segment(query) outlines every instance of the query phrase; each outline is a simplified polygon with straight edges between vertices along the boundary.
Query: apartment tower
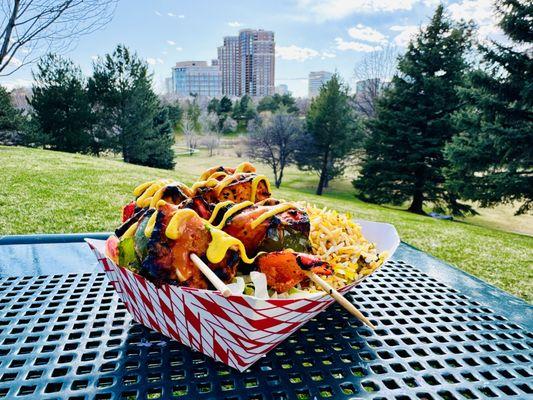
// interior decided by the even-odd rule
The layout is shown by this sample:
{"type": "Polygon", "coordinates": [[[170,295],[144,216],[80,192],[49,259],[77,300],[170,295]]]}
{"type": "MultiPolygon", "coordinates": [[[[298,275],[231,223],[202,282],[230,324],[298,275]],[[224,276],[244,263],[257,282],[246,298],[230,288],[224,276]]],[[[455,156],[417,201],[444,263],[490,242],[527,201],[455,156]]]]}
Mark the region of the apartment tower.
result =
{"type": "Polygon", "coordinates": [[[274,94],[275,60],[275,49],[274,32],[261,30],[246,29],[240,31],[238,36],[225,37],[223,46],[218,47],[219,66],[222,73],[222,90],[224,95],[237,96],[249,95],[253,97],[262,97],[274,94]]]}
{"type": "Polygon", "coordinates": [[[322,86],[330,80],[333,75],[331,72],[325,71],[315,71],[309,73],[308,80],[308,97],[311,98],[316,97],[319,93],[322,86]]]}
{"type": "Polygon", "coordinates": [[[218,48],[218,65],[221,71],[222,83],[222,94],[229,96],[241,96],[240,91],[240,63],[239,38],[236,36],[224,37],[224,44],[218,48]]]}

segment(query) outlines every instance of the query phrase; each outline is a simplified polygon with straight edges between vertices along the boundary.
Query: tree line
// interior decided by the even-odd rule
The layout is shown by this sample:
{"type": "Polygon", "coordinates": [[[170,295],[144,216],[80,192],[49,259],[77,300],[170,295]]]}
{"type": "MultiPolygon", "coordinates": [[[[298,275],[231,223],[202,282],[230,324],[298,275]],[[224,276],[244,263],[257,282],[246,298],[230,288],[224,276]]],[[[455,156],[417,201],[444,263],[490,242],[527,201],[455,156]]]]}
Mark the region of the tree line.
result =
{"type": "Polygon", "coordinates": [[[353,181],[357,196],[366,201],[381,204],[408,205],[408,210],[423,215],[430,204],[438,211],[459,215],[476,211],[460,200],[478,201],[482,207],[503,203],[521,202],[516,214],[531,211],[533,194],[533,63],[531,55],[533,36],[533,3],[516,0],[503,0],[495,4],[500,20],[499,25],[507,36],[507,43],[476,43],[474,36],[476,26],[471,22],[454,22],[447,16],[444,6],[438,6],[430,22],[409,44],[406,52],[398,57],[397,72],[375,103],[371,116],[355,113],[354,99],[348,95],[348,88],[336,75],[322,87],[318,96],[311,103],[303,124],[283,113],[276,115],[252,133],[249,142],[249,155],[271,165],[279,187],[285,166],[295,163],[300,169],[316,171],[319,177],[316,193],[322,194],[329,181],[342,174],[347,165],[357,165],[360,171],[353,181]]]}
{"type": "Polygon", "coordinates": [[[5,102],[1,112],[12,121],[0,127],[2,131],[12,130],[21,132],[20,143],[28,146],[43,147],[54,150],[99,155],[104,152],[120,153],[126,162],[142,165],[170,169],[174,167],[174,155],[172,147],[174,140],[173,126],[181,116],[174,106],[161,103],[152,88],[152,78],[148,71],[147,64],[123,45],[118,45],[113,52],[97,59],[93,64],[93,74],[89,77],[85,77],[78,66],[68,59],[55,54],[49,54],[40,59],[32,73],[34,80],[30,102],[31,113],[25,118],[6,104],[7,93],[4,88],[0,92],[0,102],[5,102]]]}
{"type": "Polygon", "coordinates": [[[333,179],[344,174],[348,166],[359,169],[352,182],[357,197],[372,203],[406,205],[409,211],[423,215],[429,207],[456,215],[475,211],[462,201],[478,201],[482,207],[508,202],[521,202],[517,214],[531,211],[533,184],[532,147],[533,139],[533,63],[531,55],[533,4],[519,0],[503,0],[496,4],[501,26],[507,37],[506,43],[476,42],[474,24],[451,21],[442,5],[438,6],[428,25],[419,31],[399,57],[396,73],[383,91],[372,95],[371,113],[361,113],[348,87],[337,74],[324,85],[308,107],[302,107],[290,94],[264,97],[256,104],[247,96],[232,101],[226,97],[210,100],[203,110],[194,97],[181,106],[159,100],[151,88],[151,79],[145,63],[123,46],[94,62],[92,76],[86,78],[70,60],[50,54],[39,62],[35,71],[31,118],[22,118],[10,105],[7,92],[0,88],[0,132],[23,130],[24,143],[60,150],[99,154],[105,151],[120,153],[127,162],[166,168],[173,168],[173,130],[181,130],[192,153],[201,140],[212,155],[223,133],[246,132],[247,155],[269,165],[274,173],[276,186],[281,186],[285,167],[293,163],[303,170],[316,172],[318,177],[316,193],[320,195],[333,179]]]}

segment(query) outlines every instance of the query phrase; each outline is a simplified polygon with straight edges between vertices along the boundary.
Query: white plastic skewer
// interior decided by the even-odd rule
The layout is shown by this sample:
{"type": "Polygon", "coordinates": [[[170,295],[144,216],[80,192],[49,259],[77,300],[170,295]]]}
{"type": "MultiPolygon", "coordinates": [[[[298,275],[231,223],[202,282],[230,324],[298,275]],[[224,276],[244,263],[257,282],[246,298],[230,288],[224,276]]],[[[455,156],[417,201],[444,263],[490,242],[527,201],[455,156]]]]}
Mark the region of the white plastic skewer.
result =
{"type": "Polygon", "coordinates": [[[232,294],[231,291],[225,283],[221,280],[216,275],[197,255],[192,253],[190,256],[191,261],[196,265],[204,275],[213,285],[217,290],[219,290],[224,297],[228,297],[232,294]]]}
{"type": "Polygon", "coordinates": [[[325,281],[316,274],[310,271],[304,271],[303,271],[309,279],[319,286],[338,302],[341,306],[366,325],[375,331],[376,328],[361,312],[340,293],[332,287],[325,281]]]}

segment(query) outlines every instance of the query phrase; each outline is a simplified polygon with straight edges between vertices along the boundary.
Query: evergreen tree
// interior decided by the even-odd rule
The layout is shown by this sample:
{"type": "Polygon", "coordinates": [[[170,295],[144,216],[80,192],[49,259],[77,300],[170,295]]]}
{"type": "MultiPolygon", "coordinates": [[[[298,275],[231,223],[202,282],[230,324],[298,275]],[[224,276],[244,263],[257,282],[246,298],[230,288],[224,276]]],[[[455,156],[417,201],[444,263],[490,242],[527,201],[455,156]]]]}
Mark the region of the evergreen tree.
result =
{"type": "Polygon", "coordinates": [[[33,95],[30,103],[33,109],[32,121],[43,142],[51,148],[57,150],[71,152],[90,152],[92,148],[91,130],[93,119],[85,82],[79,67],[75,66],[72,61],[57,55],[49,54],[39,61],[36,72],[33,72],[34,83],[33,88],[33,95]]]}
{"type": "Polygon", "coordinates": [[[183,111],[179,103],[180,102],[175,101],[175,102],[166,105],[168,118],[170,123],[171,128],[173,131],[177,129],[181,122],[183,114],[183,111]]]}
{"type": "Polygon", "coordinates": [[[342,174],[351,154],[357,143],[356,139],[359,132],[359,125],[353,109],[349,106],[348,88],[340,82],[339,76],[335,74],[321,89],[319,94],[312,102],[306,118],[307,133],[299,140],[300,146],[295,156],[299,169],[315,171],[319,174],[320,178],[315,194],[321,195],[329,180],[342,174]]]}
{"type": "Polygon", "coordinates": [[[94,73],[89,83],[92,102],[99,117],[99,135],[107,138],[115,150],[121,151],[124,161],[136,164],[154,166],[164,166],[169,167],[173,165],[173,153],[170,148],[166,151],[162,151],[162,146],[173,142],[173,134],[171,140],[169,134],[161,135],[160,126],[168,122],[168,112],[161,114],[167,121],[155,123],[161,110],[159,101],[151,86],[151,78],[148,74],[147,65],[123,45],[118,45],[113,54],[109,54],[94,64],[94,73]]]}
{"type": "Polygon", "coordinates": [[[171,120],[169,117],[169,107],[161,107],[156,114],[153,121],[153,137],[149,138],[150,146],[150,150],[146,164],[154,167],[168,169],[173,169],[175,164],[174,160],[174,153],[172,149],[174,142],[174,134],[171,125],[171,120]]]}
{"type": "Polygon", "coordinates": [[[230,113],[232,110],[232,101],[227,96],[223,96],[221,100],[220,101],[219,106],[217,112],[219,115],[224,114],[230,113]]]}
{"type": "Polygon", "coordinates": [[[20,130],[22,125],[23,119],[20,112],[13,106],[10,95],[4,87],[0,85],[0,131],[15,131],[20,130]]]}
{"type": "Polygon", "coordinates": [[[4,87],[0,86],[0,144],[9,145],[17,145],[23,143],[23,138],[21,132],[25,125],[25,121],[20,112],[13,106],[10,94],[7,91],[4,87]]]}
{"type": "Polygon", "coordinates": [[[399,74],[393,77],[391,88],[387,90],[377,104],[376,117],[369,121],[369,136],[364,140],[365,153],[360,177],[353,182],[361,197],[371,202],[401,204],[406,201],[411,201],[408,211],[423,214],[424,202],[432,202],[437,205],[450,204],[455,209],[460,208],[454,194],[445,192],[443,168],[446,164],[443,154],[444,146],[455,133],[451,116],[461,105],[457,95],[457,87],[463,83],[465,71],[468,66],[464,55],[471,45],[472,26],[468,24],[452,22],[445,14],[443,5],[439,5],[427,28],[423,29],[414,40],[410,42],[406,53],[400,57],[398,66],[399,74]]]}
{"type": "Polygon", "coordinates": [[[274,94],[273,96],[266,96],[261,99],[257,107],[257,112],[269,111],[273,113],[280,110],[281,107],[283,106],[287,113],[297,113],[299,110],[296,105],[296,101],[292,95],[288,93],[282,95],[278,94],[274,94]]]}
{"type": "Polygon", "coordinates": [[[212,113],[213,112],[218,113],[218,111],[220,106],[220,102],[217,98],[213,97],[209,102],[207,107],[208,113],[212,113]]]}
{"type": "Polygon", "coordinates": [[[239,100],[235,100],[233,107],[232,118],[237,121],[240,127],[245,128],[248,121],[252,120],[256,117],[256,113],[255,109],[254,104],[250,96],[245,95],[239,100]]]}
{"type": "Polygon", "coordinates": [[[446,155],[451,164],[447,170],[448,186],[466,198],[480,202],[482,206],[491,206],[499,203],[518,201],[522,202],[517,214],[531,210],[533,203],[533,59],[530,52],[533,40],[533,3],[527,1],[511,0],[503,0],[497,3],[497,9],[501,18],[499,25],[511,40],[521,46],[503,45],[495,43],[491,46],[482,46],[481,50],[484,57],[485,70],[477,70],[472,73],[469,80],[470,86],[461,92],[462,97],[469,104],[455,115],[459,133],[446,148],[446,155]]]}

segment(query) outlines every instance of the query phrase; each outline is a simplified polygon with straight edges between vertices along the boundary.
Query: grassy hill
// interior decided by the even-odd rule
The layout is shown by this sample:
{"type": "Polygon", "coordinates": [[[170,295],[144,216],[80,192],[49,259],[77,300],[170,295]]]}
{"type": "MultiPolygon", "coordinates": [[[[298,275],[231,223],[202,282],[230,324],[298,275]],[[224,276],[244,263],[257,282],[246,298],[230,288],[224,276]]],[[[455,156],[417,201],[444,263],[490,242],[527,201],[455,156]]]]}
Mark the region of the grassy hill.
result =
{"type": "MultiPolygon", "coordinates": [[[[201,170],[214,164],[235,162],[235,157],[214,157],[210,159],[202,156],[179,157],[175,172],[130,165],[116,160],[32,149],[0,146],[1,183],[0,188],[0,235],[11,234],[104,231],[113,230],[119,222],[120,207],[132,197],[131,192],[134,186],[143,181],[161,177],[172,177],[190,184],[198,175],[201,170]]],[[[355,199],[350,191],[334,188],[330,194],[318,196],[312,194],[311,186],[307,184],[314,177],[291,170],[287,177],[287,188],[274,191],[274,197],[308,201],[351,213],[357,218],[389,222],[395,225],[399,232],[402,240],[463,269],[503,289],[527,300],[533,299],[533,237],[511,233],[487,227],[461,222],[442,221],[411,214],[394,208],[384,207],[363,203],[355,199]]]]}

